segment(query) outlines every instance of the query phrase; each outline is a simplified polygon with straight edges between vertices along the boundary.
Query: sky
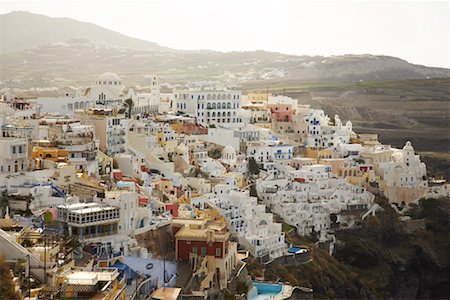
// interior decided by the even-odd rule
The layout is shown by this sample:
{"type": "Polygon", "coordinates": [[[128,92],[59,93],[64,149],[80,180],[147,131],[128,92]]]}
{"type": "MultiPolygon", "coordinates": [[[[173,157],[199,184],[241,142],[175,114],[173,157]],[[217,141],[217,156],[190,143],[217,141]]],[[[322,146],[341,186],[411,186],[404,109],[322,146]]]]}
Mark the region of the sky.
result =
{"type": "Polygon", "coordinates": [[[299,55],[325,55],[364,54],[387,55],[399,57],[413,63],[437,67],[450,67],[449,1],[329,1],[259,0],[198,0],[92,1],[88,0],[70,1],[61,0],[53,1],[10,1],[0,0],[0,13],[4,14],[15,10],[23,10],[55,17],[67,17],[96,24],[124,34],[154,42],[167,47],[190,50],[205,49],[228,51],[266,50],[299,55]]]}

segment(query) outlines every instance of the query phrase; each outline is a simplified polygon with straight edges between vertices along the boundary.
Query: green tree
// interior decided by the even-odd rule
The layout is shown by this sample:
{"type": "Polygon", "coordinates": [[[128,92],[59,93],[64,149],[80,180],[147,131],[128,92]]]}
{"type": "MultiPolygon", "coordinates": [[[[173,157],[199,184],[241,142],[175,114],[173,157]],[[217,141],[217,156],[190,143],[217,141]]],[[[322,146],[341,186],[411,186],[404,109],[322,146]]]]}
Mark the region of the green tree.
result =
{"type": "Polygon", "coordinates": [[[250,157],[248,164],[248,170],[251,175],[258,175],[260,171],[259,165],[257,163],[253,157],[250,157]]]}
{"type": "Polygon", "coordinates": [[[131,98],[127,98],[123,103],[123,104],[127,111],[127,115],[130,119],[131,118],[132,112],[133,106],[134,108],[134,103],[132,99],[131,98]]]}

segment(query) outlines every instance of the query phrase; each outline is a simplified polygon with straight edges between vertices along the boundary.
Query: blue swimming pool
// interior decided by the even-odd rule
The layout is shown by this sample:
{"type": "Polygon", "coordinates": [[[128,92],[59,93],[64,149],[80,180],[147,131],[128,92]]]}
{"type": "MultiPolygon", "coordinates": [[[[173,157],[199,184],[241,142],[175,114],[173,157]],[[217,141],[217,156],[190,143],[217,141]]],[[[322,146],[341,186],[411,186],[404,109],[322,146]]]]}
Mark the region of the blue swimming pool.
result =
{"type": "Polygon", "coordinates": [[[262,300],[271,298],[281,293],[283,289],[283,286],[279,284],[257,283],[253,283],[251,288],[247,294],[247,298],[251,300],[262,300]]]}

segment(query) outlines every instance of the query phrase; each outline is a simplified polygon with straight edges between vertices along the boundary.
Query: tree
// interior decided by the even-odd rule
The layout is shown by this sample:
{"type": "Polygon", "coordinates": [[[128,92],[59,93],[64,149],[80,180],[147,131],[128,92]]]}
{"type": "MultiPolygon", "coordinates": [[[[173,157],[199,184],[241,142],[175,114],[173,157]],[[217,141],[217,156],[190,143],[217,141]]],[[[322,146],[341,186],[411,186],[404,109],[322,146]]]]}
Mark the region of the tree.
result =
{"type": "Polygon", "coordinates": [[[127,98],[123,103],[124,106],[127,110],[127,115],[130,119],[131,118],[132,110],[134,106],[134,103],[132,99],[131,98],[127,98]]]}
{"type": "Polygon", "coordinates": [[[0,299],[2,299],[19,300],[20,298],[14,287],[13,278],[11,271],[5,261],[4,257],[1,253],[0,256],[0,299]]]}
{"type": "Polygon", "coordinates": [[[258,175],[260,171],[259,165],[257,163],[253,157],[250,157],[249,159],[248,166],[248,170],[251,175],[258,175]]]}
{"type": "Polygon", "coordinates": [[[214,159],[219,159],[221,156],[221,149],[220,149],[216,147],[217,148],[214,148],[208,151],[208,156],[214,159]]]}

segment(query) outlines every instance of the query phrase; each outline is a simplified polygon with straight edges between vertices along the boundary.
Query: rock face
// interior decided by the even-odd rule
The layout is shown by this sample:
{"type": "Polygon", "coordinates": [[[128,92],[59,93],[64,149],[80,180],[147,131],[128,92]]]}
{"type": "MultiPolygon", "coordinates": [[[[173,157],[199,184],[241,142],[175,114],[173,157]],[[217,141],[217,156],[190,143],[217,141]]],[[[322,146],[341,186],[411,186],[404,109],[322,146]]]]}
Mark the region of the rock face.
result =
{"type": "Polygon", "coordinates": [[[450,199],[436,200],[430,199],[422,201],[420,205],[412,210],[411,214],[413,218],[425,218],[425,229],[419,228],[413,232],[409,232],[395,213],[386,206],[387,211],[373,218],[367,223],[362,224],[361,228],[339,232],[337,238],[341,241],[336,248],[336,258],[347,265],[361,276],[364,280],[381,298],[414,299],[449,298],[450,292],[450,199]]]}

